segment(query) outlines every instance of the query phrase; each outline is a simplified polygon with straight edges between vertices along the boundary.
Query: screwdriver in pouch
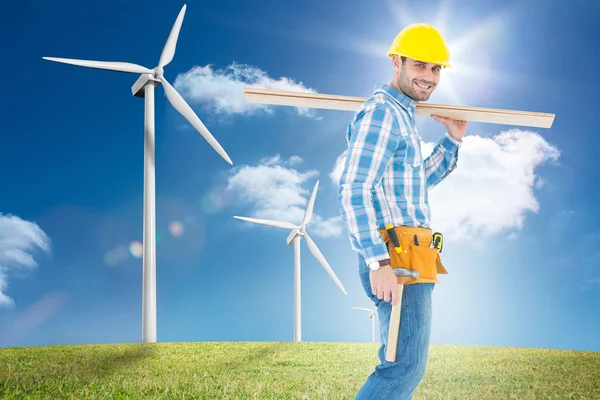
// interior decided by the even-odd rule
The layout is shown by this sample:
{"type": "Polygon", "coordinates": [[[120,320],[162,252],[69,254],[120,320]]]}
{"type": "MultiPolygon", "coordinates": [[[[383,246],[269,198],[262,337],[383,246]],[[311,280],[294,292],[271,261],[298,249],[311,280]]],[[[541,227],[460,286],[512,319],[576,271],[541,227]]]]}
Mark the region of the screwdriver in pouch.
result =
{"type": "Polygon", "coordinates": [[[398,254],[402,252],[402,249],[400,245],[399,240],[392,224],[388,224],[387,226],[386,224],[386,230],[394,245],[395,250],[398,254]]]}

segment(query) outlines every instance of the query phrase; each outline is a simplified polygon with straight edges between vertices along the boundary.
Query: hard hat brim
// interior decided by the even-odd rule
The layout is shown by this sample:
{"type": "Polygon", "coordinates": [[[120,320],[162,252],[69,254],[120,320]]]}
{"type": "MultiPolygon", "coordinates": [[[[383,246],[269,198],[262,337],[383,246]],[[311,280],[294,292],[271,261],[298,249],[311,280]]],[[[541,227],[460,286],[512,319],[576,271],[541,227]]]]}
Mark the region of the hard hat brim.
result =
{"type": "MultiPolygon", "coordinates": [[[[422,59],[418,59],[417,61],[440,65],[444,67],[445,68],[452,68],[452,65],[448,62],[440,61],[436,60],[422,59]]],[[[414,59],[415,58],[409,56],[406,54],[402,52],[393,51],[389,51],[387,56],[393,57],[391,56],[396,55],[399,57],[404,57],[412,59],[414,59]]]]}

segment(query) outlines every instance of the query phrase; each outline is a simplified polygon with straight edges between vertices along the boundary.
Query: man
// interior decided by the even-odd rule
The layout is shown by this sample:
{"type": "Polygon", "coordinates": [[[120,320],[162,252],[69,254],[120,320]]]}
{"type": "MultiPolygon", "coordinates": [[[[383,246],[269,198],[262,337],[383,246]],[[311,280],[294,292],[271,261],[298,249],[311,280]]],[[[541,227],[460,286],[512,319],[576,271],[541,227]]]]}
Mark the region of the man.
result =
{"type": "Polygon", "coordinates": [[[388,52],[392,59],[394,74],[390,85],[376,85],[374,94],[361,105],[347,129],[348,152],[337,195],[340,211],[349,231],[352,248],[358,252],[360,280],[366,293],[378,309],[382,345],[379,350],[380,362],[357,394],[356,399],[409,399],[424,375],[428,354],[431,323],[431,295],[437,279],[416,279],[405,284],[402,296],[402,306],[396,362],[387,362],[385,357],[391,306],[398,303],[397,278],[393,271],[387,246],[380,233],[388,224],[410,231],[410,235],[424,232],[430,236],[430,213],[427,191],[448,176],[456,167],[458,153],[468,123],[433,115],[434,119],[445,126],[446,132],[427,159],[423,160],[415,120],[415,107],[418,101],[427,101],[438,85],[442,67],[449,67],[449,52],[442,37],[435,28],[427,24],[412,24],[398,34],[388,52]]]}

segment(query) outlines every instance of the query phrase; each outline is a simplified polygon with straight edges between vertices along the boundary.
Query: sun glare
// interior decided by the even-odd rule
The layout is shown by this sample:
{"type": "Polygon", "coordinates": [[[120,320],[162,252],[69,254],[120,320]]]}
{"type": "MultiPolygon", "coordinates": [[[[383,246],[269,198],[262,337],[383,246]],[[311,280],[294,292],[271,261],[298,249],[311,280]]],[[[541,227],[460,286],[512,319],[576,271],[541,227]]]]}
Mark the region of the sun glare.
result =
{"type": "MultiPolygon", "coordinates": [[[[394,23],[400,29],[416,22],[429,22],[442,33],[450,50],[452,68],[443,69],[438,88],[433,93],[429,102],[436,103],[474,106],[490,97],[494,86],[515,84],[514,78],[494,68],[494,63],[498,63],[504,55],[500,54],[506,42],[508,32],[507,28],[512,8],[504,8],[464,31],[460,22],[454,13],[453,0],[439,0],[434,17],[430,16],[430,10],[419,11],[405,1],[401,4],[388,0],[387,4],[394,23]]],[[[387,50],[394,37],[390,37],[387,42],[375,42],[365,39],[355,41],[354,51],[366,55],[387,59],[387,50]]],[[[388,33],[378,37],[389,37],[389,24],[385,24],[388,33]]],[[[391,63],[384,68],[391,68],[391,63]]]]}

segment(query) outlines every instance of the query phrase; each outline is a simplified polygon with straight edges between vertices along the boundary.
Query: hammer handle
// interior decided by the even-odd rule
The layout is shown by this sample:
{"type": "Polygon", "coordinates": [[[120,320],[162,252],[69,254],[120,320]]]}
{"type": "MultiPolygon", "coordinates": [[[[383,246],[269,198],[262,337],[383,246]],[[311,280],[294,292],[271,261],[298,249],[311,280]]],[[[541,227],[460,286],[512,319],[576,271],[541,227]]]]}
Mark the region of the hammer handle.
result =
{"type": "Polygon", "coordinates": [[[389,362],[395,362],[396,360],[397,345],[398,341],[400,325],[402,298],[404,284],[397,283],[398,300],[399,299],[397,304],[392,306],[387,344],[386,355],[385,359],[389,362]]]}

